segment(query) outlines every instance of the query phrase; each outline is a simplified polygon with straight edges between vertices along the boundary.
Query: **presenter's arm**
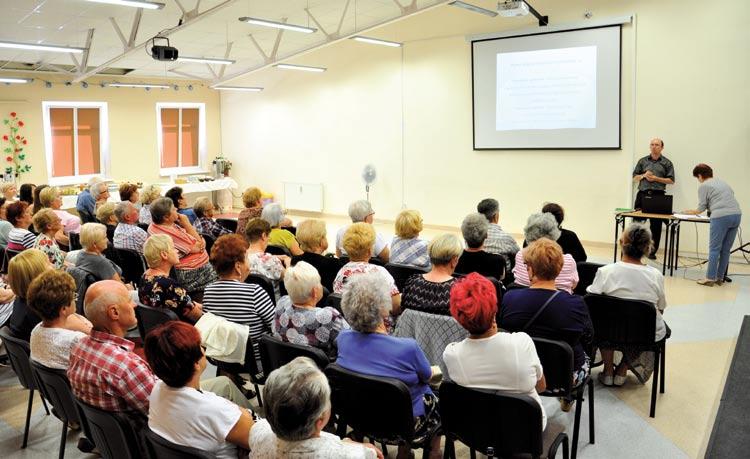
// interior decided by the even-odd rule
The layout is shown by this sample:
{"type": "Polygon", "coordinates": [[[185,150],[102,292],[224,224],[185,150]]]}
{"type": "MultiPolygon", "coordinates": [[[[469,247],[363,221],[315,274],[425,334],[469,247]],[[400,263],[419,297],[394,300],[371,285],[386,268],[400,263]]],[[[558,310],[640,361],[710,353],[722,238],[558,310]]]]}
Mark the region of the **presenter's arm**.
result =
{"type": "Polygon", "coordinates": [[[664,184],[670,184],[670,185],[675,183],[673,179],[668,177],[664,178],[649,174],[644,174],[645,178],[650,182],[656,182],[664,184]]]}

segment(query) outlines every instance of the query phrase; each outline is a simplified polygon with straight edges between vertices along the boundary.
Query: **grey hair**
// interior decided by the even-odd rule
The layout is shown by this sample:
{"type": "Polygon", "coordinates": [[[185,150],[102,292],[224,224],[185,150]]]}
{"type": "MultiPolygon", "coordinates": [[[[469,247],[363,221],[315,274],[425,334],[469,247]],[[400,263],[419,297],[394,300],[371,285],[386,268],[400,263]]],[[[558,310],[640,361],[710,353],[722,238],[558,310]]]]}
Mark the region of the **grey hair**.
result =
{"type": "Polygon", "coordinates": [[[317,420],[321,418],[330,408],[330,387],[327,379],[310,358],[306,357],[298,357],[293,360],[271,372],[264,385],[265,412],[266,418],[276,436],[284,441],[299,441],[311,438],[315,433],[317,420]]]}
{"type": "Polygon", "coordinates": [[[295,265],[290,267],[285,270],[284,279],[284,284],[291,300],[294,303],[303,303],[310,299],[312,289],[321,285],[321,278],[316,268],[307,262],[299,261],[295,265]]]}
{"type": "Polygon", "coordinates": [[[463,237],[468,247],[475,249],[481,247],[488,235],[489,222],[483,214],[479,213],[471,213],[464,218],[461,227],[463,237]]]}
{"type": "Polygon", "coordinates": [[[211,201],[206,197],[201,197],[195,200],[193,205],[193,209],[195,213],[198,218],[202,218],[205,216],[207,211],[212,205],[211,201]]]}
{"type": "Polygon", "coordinates": [[[98,200],[99,196],[103,194],[107,187],[106,183],[103,182],[103,181],[99,181],[95,183],[91,185],[90,184],[89,191],[90,193],[95,200],[98,200]],[[104,187],[104,189],[101,188],[104,187]]]}
{"type": "Polygon", "coordinates": [[[123,295],[122,291],[117,291],[120,289],[104,289],[101,293],[90,301],[86,301],[84,304],[84,311],[85,315],[92,323],[94,327],[103,327],[107,325],[108,319],[107,321],[106,311],[108,306],[116,304],[120,304],[128,300],[130,295],[123,295]]]}
{"type": "Polygon", "coordinates": [[[87,183],[87,186],[90,187],[95,184],[104,182],[103,178],[102,177],[97,175],[90,178],[87,183]]]}
{"type": "Polygon", "coordinates": [[[383,316],[391,310],[392,303],[389,284],[382,274],[378,272],[367,273],[354,275],[348,278],[344,290],[341,303],[342,310],[347,321],[354,330],[364,333],[374,332],[382,320],[383,316]]]}
{"type": "Polygon", "coordinates": [[[130,201],[120,201],[116,206],[114,212],[115,217],[117,218],[118,222],[123,222],[126,215],[131,211],[134,206],[130,201]]]}
{"type": "Polygon", "coordinates": [[[171,199],[165,197],[161,197],[152,202],[149,208],[152,216],[152,219],[155,224],[159,224],[163,223],[165,219],[171,212],[174,207],[174,205],[171,199]]]}
{"type": "Polygon", "coordinates": [[[477,212],[482,214],[486,217],[488,221],[492,221],[499,212],[499,202],[495,199],[491,198],[487,198],[480,201],[477,205],[477,212]]]}
{"type": "Polygon", "coordinates": [[[525,239],[529,244],[541,238],[547,238],[553,241],[557,241],[561,233],[556,220],[553,214],[545,212],[546,213],[535,213],[530,215],[524,228],[525,239]]]}
{"type": "Polygon", "coordinates": [[[366,217],[374,213],[370,203],[366,200],[359,200],[351,203],[348,209],[348,213],[353,223],[362,222],[366,219],[366,217]]]}
{"type": "Polygon", "coordinates": [[[275,203],[271,203],[264,206],[261,215],[261,219],[265,220],[273,228],[279,227],[280,224],[284,218],[284,212],[280,204],[275,203]]]}
{"type": "Polygon", "coordinates": [[[652,234],[649,228],[640,223],[633,223],[624,230],[622,237],[622,249],[624,254],[633,258],[639,259],[648,253],[650,253],[653,247],[652,234]]]}

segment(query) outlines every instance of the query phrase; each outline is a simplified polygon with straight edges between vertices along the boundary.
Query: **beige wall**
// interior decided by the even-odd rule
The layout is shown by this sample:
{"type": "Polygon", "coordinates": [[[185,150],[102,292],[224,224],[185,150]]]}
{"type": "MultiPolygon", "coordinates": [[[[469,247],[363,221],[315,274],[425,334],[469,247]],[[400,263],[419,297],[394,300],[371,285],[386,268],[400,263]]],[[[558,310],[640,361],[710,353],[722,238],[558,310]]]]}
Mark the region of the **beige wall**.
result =
{"type": "MultiPolygon", "coordinates": [[[[612,242],[612,210],[631,205],[634,191],[629,175],[636,159],[648,153],[648,139],[658,135],[666,141],[665,153],[676,165],[677,184],[671,188],[677,209],[695,207],[697,183],[690,174],[696,162],[711,163],[719,177],[729,181],[746,211],[750,202],[750,128],[750,55],[747,51],[750,33],[744,22],[750,15],[749,1],[719,0],[709,8],[699,0],[645,0],[626,2],[615,0],[536,0],[534,6],[551,17],[554,24],[582,22],[584,11],[591,11],[595,20],[636,13],[636,24],[622,28],[622,151],[472,151],[471,56],[465,35],[513,29],[530,24],[532,19],[489,18],[446,6],[388,26],[369,35],[406,42],[402,50],[366,45],[348,41],[309,54],[293,62],[329,67],[324,75],[268,69],[232,84],[263,85],[266,91],[258,94],[222,93],[222,144],[236,165],[233,175],[242,186],[257,185],[276,194],[281,201],[282,181],[323,182],[325,187],[325,213],[344,214],[349,201],[365,196],[359,173],[365,164],[374,163],[380,175],[370,195],[378,217],[392,219],[402,206],[420,209],[427,224],[456,226],[482,196],[496,196],[501,202],[502,222],[509,231],[521,233],[526,217],[547,201],[557,201],[567,208],[566,225],[586,240],[612,242]]],[[[683,249],[694,249],[692,225],[683,230],[683,249]]],[[[705,228],[701,228],[701,251],[704,246],[705,228]]],[[[494,2],[475,2],[491,8],[494,2]]],[[[750,230],[747,218],[742,228],[750,230]]]]}
{"type": "MultiPolygon", "coordinates": [[[[179,91],[168,89],[116,88],[100,87],[97,79],[88,80],[89,86],[85,89],[79,85],[65,86],[64,80],[55,75],[34,75],[35,81],[24,85],[10,85],[0,84],[0,110],[3,118],[14,110],[25,123],[24,133],[29,141],[27,152],[32,171],[21,176],[20,182],[47,183],[47,173],[42,115],[42,101],[95,101],[108,103],[110,146],[110,178],[119,181],[140,181],[148,183],[169,181],[164,177],[159,177],[159,167],[156,120],[156,102],[198,102],[206,104],[208,162],[219,153],[221,144],[220,131],[220,98],[217,92],[194,82],[169,80],[181,86],[179,91]],[[53,82],[52,88],[45,88],[44,79],[53,82]],[[191,92],[187,88],[189,83],[195,87],[191,92]]],[[[154,83],[160,80],[148,77],[145,81],[154,83]]]]}

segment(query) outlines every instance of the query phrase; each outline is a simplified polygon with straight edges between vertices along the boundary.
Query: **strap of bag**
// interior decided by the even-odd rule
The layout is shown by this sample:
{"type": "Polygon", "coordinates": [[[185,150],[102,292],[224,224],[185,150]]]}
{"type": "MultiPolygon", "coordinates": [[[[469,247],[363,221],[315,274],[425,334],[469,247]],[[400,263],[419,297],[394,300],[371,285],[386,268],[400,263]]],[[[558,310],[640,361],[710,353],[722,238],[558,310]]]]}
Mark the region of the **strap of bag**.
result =
{"type": "Polygon", "coordinates": [[[520,331],[526,331],[546,308],[552,301],[560,292],[556,290],[547,300],[541,307],[531,318],[524,326],[520,331]]]}

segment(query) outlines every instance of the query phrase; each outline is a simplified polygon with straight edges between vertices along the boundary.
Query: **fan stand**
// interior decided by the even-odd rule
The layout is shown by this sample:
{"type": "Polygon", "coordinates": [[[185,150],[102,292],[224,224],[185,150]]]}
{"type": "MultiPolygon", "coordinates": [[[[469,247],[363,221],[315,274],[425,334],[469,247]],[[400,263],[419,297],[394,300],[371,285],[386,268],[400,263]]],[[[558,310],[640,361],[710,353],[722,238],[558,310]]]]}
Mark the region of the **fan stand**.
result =
{"type": "Polygon", "coordinates": [[[366,194],[367,200],[369,203],[369,191],[370,185],[368,184],[366,184],[366,194]]]}

